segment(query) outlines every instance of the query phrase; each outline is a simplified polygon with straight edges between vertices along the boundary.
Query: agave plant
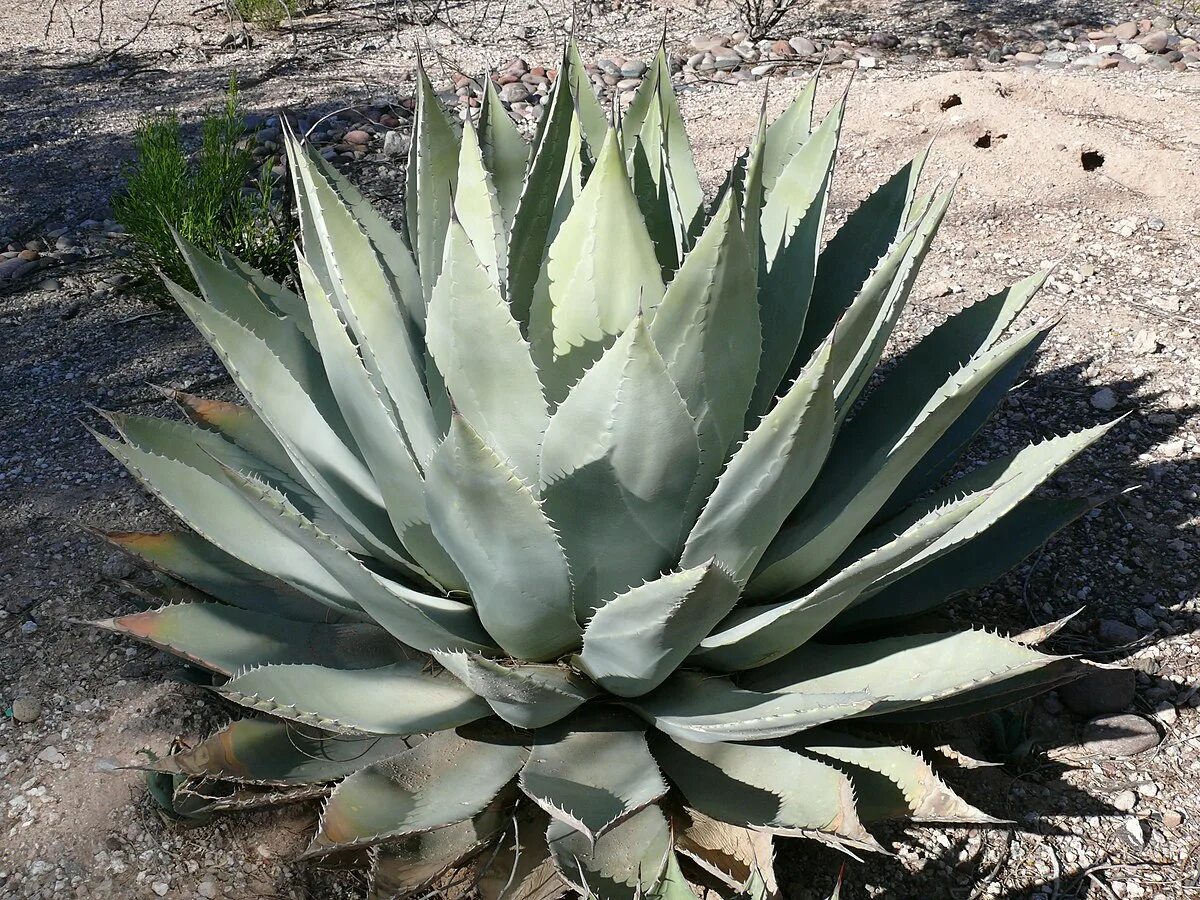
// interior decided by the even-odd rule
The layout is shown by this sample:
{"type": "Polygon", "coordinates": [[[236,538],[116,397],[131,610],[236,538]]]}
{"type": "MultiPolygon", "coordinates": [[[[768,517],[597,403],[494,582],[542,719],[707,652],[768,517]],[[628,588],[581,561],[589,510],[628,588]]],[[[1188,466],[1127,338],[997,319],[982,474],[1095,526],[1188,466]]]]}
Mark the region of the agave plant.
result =
{"type": "Polygon", "coordinates": [[[531,148],[522,138],[488,82],[478,122],[449,122],[421,71],[403,224],[395,231],[345,178],[293,137],[287,144],[303,232],[297,294],[230,257],[212,259],[180,240],[204,299],[167,285],[231,373],[247,405],[174,394],[191,422],[108,413],[121,438],[97,437],[189,530],[108,535],[161,572],[163,606],[101,622],[212,672],[217,693],[252,712],[201,743],[151,764],[185,813],[327,796],[308,855],[366,855],[377,896],[407,895],[438,880],[492,900],[545,900],[574,892],[603,900],[694,897],[693,883],[724,897],[773,894],[773,836],[811,835],[848,849],[878,846],[863,823],[891,816],[961,822],[992,821],[958,796],[888,726],[975,715],[1075,678],[1081,664],[1033,649],[1048,630],[1009,638],[982,630],[928,634],[914,621],[949,598],[988,583],[1089,507],[1090,501],[1033,496],[1035,489],[1110,426],[1052,439],[941,482],[1048,333],[1047,322],[1004,336],[1046,276],[1038,273],[954,315],[915,344],[867,389],[953,192],[952,186],[918,190],[924,153],[876,190],[820,248],[845,97],[813,128],[814,81],[769,127],[764,121],[711,204],[705,202],[662,51],[624,117],[610,125],[571,46],[531,148]]]}

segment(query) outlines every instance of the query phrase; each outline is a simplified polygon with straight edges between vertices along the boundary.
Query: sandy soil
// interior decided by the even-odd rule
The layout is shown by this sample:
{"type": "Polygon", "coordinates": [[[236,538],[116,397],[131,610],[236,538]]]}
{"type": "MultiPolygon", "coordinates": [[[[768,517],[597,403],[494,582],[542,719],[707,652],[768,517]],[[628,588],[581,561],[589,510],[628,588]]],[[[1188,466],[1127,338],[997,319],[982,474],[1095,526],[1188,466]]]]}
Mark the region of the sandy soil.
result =
{"type": "MultiPolygon", "coordinates": [[[[1129,759],[1072,758],[1082,724],[1053,697],[1026,710],[1036,750],[1003,768],[945,773],[972,802],[1017,824],[987,832],[890,826],[878,834],[898,856],[848,866],[846,897],[1193,897],[1200,888],[1200,757],[1198,618],[1200,482],[1200,205],[1200,78],[1188,73],[961,72],[947,62],[858,73],[852,91],[833,206],[836,217],[933,138],[932,178],[961,177],[956,202],[896,337],[900,347],[962,304],[1054,260],[1058,271],[1027,316],[1062,316],[1026,382],[1015,390],[977,447],[979,456],[1131,412],[1109,439],[1055,482],[1054,490],[1097,492],[1138,486],[1057,538],[1041,556],[948,613],[955,620],[1024,629],[1086,606],[1056,648],[1139,669],[1136,710],[1157,715],[1164,739],[1157,749],[1129,759]],[[1135,626],[1138,640],[1114,647],[1096,632],[1105,619],[1135,626]],[[1101,411],[1092,400],[1104,386],[1113,390],[1116,408],[1101,411]],[[1113,798],[1132,789],[1133,809],[1117,809],[1113,798]],[[1083,152],[1101,154],[1104,165],[1085,170],[1083,152]],[[1129,841],[1132,818],[1145,841],[1129,841]]],[[[194,740],[232,712],[193,686],[162,682],[174,669],[163,656],[73,624],[130,607],[116,580],[133,574],[78,527],[149,529],[167,521],[79,426],[89,404],[145,412],[165,408],[149,382],[226,394],[223,372],[187,324],[126,297],[93,299],[90,294],[113,269],[103,240],[86,258],[53,274],[58,284],[24,284],[0,294],[0,601],[0,697],[35,696],[44,706],[40,720],[24,726],[0,716],[0,897],[361,897],[362,880],[353,873],[324,873],[291,862],[314,815],[310,807],[233,816],[190,830],[160,821],[134,773],[97,772],[97,759],[134,760],[143,748],[162,752],[177,735],[194,740]]],[[[0,31],[0,233],[24,240],[103,215],[138,118],[168,105],[192,113],[215,100],[230,71],[238,71],[250,109],[319,112],[404,93],[417,41],[437,47],[441,62],[471,71],[517,55],[548,63],[567,11],[529,3],[486,36],[460,13],[459,30],[393,28],[370,3],[313,17],[290,35],[261,35],[255,49],[219,50],[224,24],[217,11],[163,0],[158,24],[113,58],[88,63],[136,33],[150,5],[108,0],[103,47],[94,44],[98,10],[71,4],[77,37],[71,37],[64,3],[45,36],[46,8],[16,7],[0,31]],[[512,36],[522,22],[531,29],[527,41],[512,36]]],[[[709,188],[752,127],[762,86],[703,85],[680,98],[709,188]]],[[[589,52],[647,53],[667,19],[670,40],[733,25],[727,10],[709,8],[624,9],[591,17],[579,30],[589,52]]],[[[813,844],[789,842],[781,860],[787,898],[826,897],[841,861],[813,844]]],[[[880,20],[979,15],[972,3],[896,4],[871,10],[880,20]]],[[[822,109],[843,89],[849,73],[834,69],[821,91],[822,109]]],[[[801,82],[785,79],[773,83],[771,105],[778,108],[801,82]]],[[[381,165],[370,162],[353,174],[371,184],[381,165]]],[[[989,753],[988,722],[971,731],[989,753]]],[[[1102,20],[1120,9],[1086,11],[1102,20]]]]}

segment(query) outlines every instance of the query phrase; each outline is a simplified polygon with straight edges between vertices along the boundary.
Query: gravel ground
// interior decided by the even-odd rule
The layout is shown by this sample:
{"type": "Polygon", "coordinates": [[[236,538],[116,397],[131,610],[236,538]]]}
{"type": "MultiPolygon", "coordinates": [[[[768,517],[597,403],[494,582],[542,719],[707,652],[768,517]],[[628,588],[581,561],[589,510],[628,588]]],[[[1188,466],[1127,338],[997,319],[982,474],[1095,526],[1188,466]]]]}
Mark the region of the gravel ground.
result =
{"type": "MultiPolygon", "coordinates": [[[[929,59],[856,74],[832,209],[837,218],[933,137],[932,178],[963,174],[954,206],[895,338],[899,349],[962,305],[1050,261],[1059,268],[1026,317],[1062,316],[1034,365],[973,449],[980,460],[1045,436],[1129,414],[1101,445],[1076,463],[1049,488],[1070,493],[1123,493],[1065,532],[1019,570],[945,613],[948,620],[1019,630],[1083,609],[1050,647],[1133,668],[1076,691],[1051,695],[1009,716],[913,736],[969,801],[1015,824],[986,831],[889,826],[877,832],[894,856],[847,863],[845,898],[1186,898],[1200,894],[1199,601],[1200,381],[1196,310],[1200,307],[1200,79],[1192,72],[1103,72],[1015,68],[963,72],[955,60],[929,59]],[[1103,742],[1087,722],[1099,712],[1138,714],[1143,741],[1103,742]],[[1001,767],[968,768],[971,757],[1005,761],[1001,767]]],[[[212,10],[161,0],[160,21],[113,58],[87,62],[137,33],[150,5],[108,0],[105,44],[97,49],[95,9],[71,8],[78,37],[71,39],[63,5],[45,38],[46,9],[17,9],[0,32],[0,232],[20,245],[36,240],[50,264],[33,276],[0,285],[0,579],[0,699],[33,701],[39,715],[19,704],[0,717],[0,897],[362,897],[362,878],[293,863],[315,818],[312,806],[236,815],[187,830],[161,821],[135,773],[108,773],[100,760],[130,761],[207,733],[234,711],[193,686],[166,681],[176,670],[164,656],[74,624],[133,608],[121,580],[140,577],[80,527],[151,530],[168,520],[81,428],[90,404],[145,413],[166,409],[151,383],[228,396],[224,372],[187,323],[121,292],[103,219],[137,119],[167,105],[194,116],[237,69],[253,111],[288,109],[310,116],[406,95],[414,45],[435,46],[441,64],[472,72],[514,57],[552,65],[555,31],[569,11],[538,4],[506,13],[484,43],[466,8],[455,13],[459,30],[394,28],[370,5],[326,11],[285,34],[258,34],[253,48],[220,48],[226,25],[212,10]]],[[[971,27],[1074,15],[1095,26],[1158,12],[1119,4],[913,3],[897,0],[828,14],[796,27],[795,34],[842,28],[912,33],[941,19],[971,27]]],[[[666,22],[671,43],[737,27],[725,8],[625,6],[595,8],[579,26],[588,55],[646,55],[666,22]]],[[[735,145],[750,135],[762,86],[698,82],[681,94],[705,183],[713,188],[735,145]]],[[[844,859],[798,840],[780,850],[785,897],[825,897],[844,859]]],[[[396,162],[374,150],[346,156],[351,174],[384,201],[394,200],[396,162]]],[[[851,74],[835,67],[818,100],[825,109],[851,74]]],[[[770,104],[779,108],[800,81],[774,81],[770,104]]]]}

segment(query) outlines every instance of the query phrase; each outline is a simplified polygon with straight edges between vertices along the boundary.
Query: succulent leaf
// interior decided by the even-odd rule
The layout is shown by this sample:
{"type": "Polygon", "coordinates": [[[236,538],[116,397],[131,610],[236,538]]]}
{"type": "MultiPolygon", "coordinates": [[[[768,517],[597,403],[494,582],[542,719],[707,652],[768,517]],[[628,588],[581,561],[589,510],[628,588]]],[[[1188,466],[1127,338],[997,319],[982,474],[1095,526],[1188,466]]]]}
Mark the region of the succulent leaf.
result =
{"type": "Polygon", "coordinates": [[[722,204],[672,280],[650,324],[651,335],[692,418],[696,420],[701,457],[694,493],[700,501],[707,495],[733,444],[742,436],[746,410],[752,394],[762,344],[749,249],[740,228],[732,194],[722,204]]]}
{"type": "Polygon", "coordinates": [[[801,339],[813,284],[840,129],[845,109],[844,96],[812,135],[786,163],[762,208],[760,226],[765,265],[758,270],[758,293],[762,340],[762,355],[750,410],[752,423],[767,410],[789,370],[801,339]]]}
{"type": "Polygon", "coordinates": [[[518,772],[528,753],[524,748],[503,746],[467,740],[450,731],[440,731],[396,757],[369,765],[345,779],[335,788],[323,810],[319,830],[306,852],[312,855],[365,846],[454,825],[481,814],[518,772]]]}
{"type": "Polygon", "coordinates": [[[783,524],[812,485],[822,466],[834,436],[833,380],[828,366],[831,346],[827,343],[772,410],[762,419],[737,450],[719,479],[685,544],[680,563],[686,566],[705,558],[717,558],[741,585],[746,582],[783,524]]]}
{"type": "Polygon", "coordinates": [[[678,672],[653,693],[627,702],[629,706],[660,730],[676,739],[698,742],[749,741],[778,739],[818,725],[861,713],[871,706],[874,696],[857,690],[852,692],[766,693],[738,688],[730,679],[684,670],[678,672]]]}
{"type": "Polygon", "coordinates": [[[547,395],[553,403],[560,402],[587,367],[591,365],[638,314],[656,308],[664,293],[658,260],[623,164],[616,130],[610,128],[596,165],[546,253],[546,301],[533,309],[529,334],[547,395]],[[621,267],[605,267],[603,260],[622,259],[621,267]]]}
{"type": "Polygon", "coordinates": [[[976,355],[967,365],[953,374],[920,408],[866,409],[841,430],[830,454],[828,464],[762,559],[749,588],[752,596],[767,597],[798,588],[826,570],[875,516],[899,483],[996,375],[1044,331],[1036,326],[976,355]]]}
{"type": "Polygon", "coordinates": [[[197,425],[216,432],[298,483],[303,480],[292,464],[284,448],[253,411],[249,407],[236,403],[205,398],[175,390],[166,390],[166,395],[176,402],[190,421],[197,425]]]}
{"type": "Polygon", "coordinates": [[[321,624],[294,621],[218,603],[184,603],[94,622],[100,627],[127,635],[217,673],[227,675],[252,666],[287,663],[310,663],[352,669],[382,666],[404,657],[404,649],[382,629],[365,623],[321,624]]]}
{"type": "Polygon", "coordinates": [[[692,742],[674,738],[655,741],[654,752],[672,781],[692,807],[723,822],[764,830],[778,834],[800,834],[813,831],[827,832],[864,847],[878,850],[878,844],[862,825],[855,811],[854,788],[849,779],[834,767],[779,746],[724,743],[692,742]]]}
{"type": "Polygon", "coordinates": [[[546,834],[546,841],[563,878],[584,896],[615,900],[641,900],[654,897],[667,872],[669,859],[673,856],[671,829],[666,818],[658,807],[652,805],[642,810],[593,841],[586,835],[559,819],[552,819],[546,834]]]}
{"type": "MultiPolygon", "coordinates": [[[[425,386],[425,359],[417,344],[406,311],[389,276],[389,272],[365,229],[303,154],[297,151],[295,155],[312,206],[319,245],[308,250],[307,260],[321,253],[329,283],[325,291],[335,303],[356,341],[364,363],[381,395],[391,404],[417,466],[430,454],[439,437],[425,386]]],[[[423,303],[427,303],[432,284],[423,292],[423,303]]],[[[308,303],[320,302],[319,291],[308,303]]],[[[436,245],[440,254],[442,243],[441,239],[436,245]]]]}
{"type": "Polygon", "coordinates": [[[536,489],[539,477],[542,440],[550,418],[535,366],[519,326],[477,254],[464,228],[452,221],[441,276],[430,303],[426,340],[455,406],[486,443],[497,451],[525,482],[536,489]],[[471,328],[462,328],[462,322],[472,322],[471,328]]]}
{"type": "Polygon", "coordinates": [[[507,665],[477,654],[458,651],[434,651],[435,658],[476,694],[486,700],[498,716],[516,727],[528,729],[541,728],[562,719],[599,692],[586,678],[565,667],[553,665],[507,665]]]}
{"type": "Polygon", "coordinates": [[[452,198],[456,184],[459,141],[434,91],[423,66],[418,59],[416,114],[406,173],[405,207],[408,238],[413,249],[422,284],[423,302],[427,304],[440,270],[446,229],[451,217],[452,198]]]}
{"type": "Polygon", "coordinates": [[[621,711],[608,711],[591,715],[580,714],[542,733],[534,743],[518,780],[522,791],[556,820],[585,835],[593,844],[603,835],[664,795],[668,788],[647,745],[643,728],[636,719],[621,711]]]}
{"type": "Polygon", "coordinates": [[[876,699],[860,715],[877,715],[918,706],[924,708],[939,700],[994,686],[999,690],[1011,679],[1057,666],[1062,660],[981,630],[955,633],[905,635],[852,644],[808,644],[772,665],[749,673],[743,680],[749,689],[797,694],[862,692],[876,699]]]}
{"type": "Polygon", "coordinates": [[[452,219],[446,240],[449,241],[453,233],[455,219],[473,246],[479,262],[484,266],[498,290],[507,285],[507,236],[500,213],[498,194],[490,173],[486,167],[479,137],[473,124],[468,122],[464,128],[460,149],[457,188],[453,203],[452,219]]]}
{"type": "Polygon", "coordinates": [[[584,137],[588,146],[594,155],[603,143],[609,126],[608,119],[594,90],[577,44],[572,37],[567,43],[565,71],[567,75],[577,114],[581,123],[584,137]]]}
{"type": "Polygon", "coordinates": [[[532,148],[528,172],[512,220],[509,250],[509,287],[507,293],[515,317],[529,333],[530,312],[536,286],[541,275],[548,248],[556,237],[556,208],[559,204],[563,185],[572,167],[574,150],[576,160],[582,151],[579,120],[576,114],[568,78],[558,78],[555,83],[532,148]]]}
{"type": "Polygon", "coordinates": [[[484,98],[480,108],[478,135],[484,163],[493,181],[506,235],[510,231],[520,197],[530,156],[530,148],[507,111],[502,104],[491,79],[484,77],[484,98]]]}
{"type": "Polygon", "coordinates": [[[559,530],[571,571],[576,615],[583,622],[604,601],[671,568],[678,557],[691,491],[698,472],[700,453],[695,423],[670,377],[642,316],[638,316],[612,347],[591,367],[551,417],[542,450],[542,481],[547,513],[559,530]]]}
{"type": "Polygon", "coordinates": [[[284,582],[246,564],[198,535],[188,532],[176,531],[157,533],[118,532],[104,534],[105,539],[158,569],[217,599],[243,609],[267,613],[296,621],[325,622],[337,617],[328,607],[312,599],[284,582]]]}
{"type": "Polygon", "coordinates": [[[604,689],[617,696],[634,697],[647,693],[657,687],[673,673],[688,655],[738,601],[738,585],[723,568],[711,560],[698,566],[667,575],[628,590],[603,604],[587,623],[577,665],[604,689]]]}
{"type": "Polygon", "coordinates": [[[535,661],[552,660],[578,647],[581,631],[572,608],[570,575],[554,528],[532,490],[459,414],[455,416],[448,436],[433,456],[427,472],[428,501],[434,537],[445,547],[467,579],[481,621],[500,646],[515,657],[535,661]]]}
{"type": "Polygon", "coordinates": [[[920,755],[903,746],[826,729],[815,729],[787,740],[790,749],[822,758],[844,768],[854,786],[858,813],[866,822],[908,815],[918,821],[955,823],[997,824],[998,820],[981,812],[966,802],[938,777],[920,755]]]}
{"type": "Polygon", "coordinates": [[[871,279],[876,265],[897,244],[908,229],[910,213],[914,206],[914,193],[928,154],[927,149],[909,162],[850,213],[846,221],[830,239],[819,259],[803,335],[796,356],[794,370],[805,364],[817,347],[830,333],[871,279]]]}
{"type": "Polygon", "coordinates": [[[453,728],[490,714],[488,705],[454,678],[444,673],[431,673],[421,659],[412,659],[382,667],[352,670],[314,665],[267,665],[236,675],[217,691],[235,702],[289,720],[339,733],[360,734],[407,735],[453,728]]]}
{"type": "Polygon", "coordinates": [[[151,762],[148,767],[154,771],[190,777],[259,785],[288,786],[322,784],[338,780],[365,766],[407,750],[417,740],[406,736],[372,735],[366,738],[319,732],[309,733],[286,721],[245,718],[233,722],[213,735],[190,748],[151,762]]]}
{"type": "Polygon", "coordinates": [[[726,671],[734,671],[761,666],[784,656],[809,640],[847,608],[872,585],[888,578],[896,579],[987,500],[987,493],[978,492],[934,509],[914,523],[894,539],[863,555],[815,588],[792,599],[735,610],[701,645],[696,657],[702,664],[726,671]]]}

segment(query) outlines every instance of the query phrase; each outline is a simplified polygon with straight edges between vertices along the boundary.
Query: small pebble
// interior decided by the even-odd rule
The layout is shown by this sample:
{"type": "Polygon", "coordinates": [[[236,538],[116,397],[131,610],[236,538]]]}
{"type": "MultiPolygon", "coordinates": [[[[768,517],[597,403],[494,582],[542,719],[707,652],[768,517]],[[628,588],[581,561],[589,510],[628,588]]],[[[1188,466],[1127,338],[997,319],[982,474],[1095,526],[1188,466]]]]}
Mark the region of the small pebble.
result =
{"type": "Polygon", "coordinates": [[[13,720],[19,723],[30,723],[35,721],[41,716],[42,708],[41,702],[27,695],[16,697],[12,703],[11,711],[13,720]]]}

